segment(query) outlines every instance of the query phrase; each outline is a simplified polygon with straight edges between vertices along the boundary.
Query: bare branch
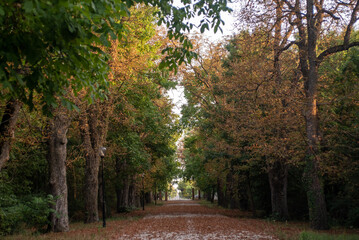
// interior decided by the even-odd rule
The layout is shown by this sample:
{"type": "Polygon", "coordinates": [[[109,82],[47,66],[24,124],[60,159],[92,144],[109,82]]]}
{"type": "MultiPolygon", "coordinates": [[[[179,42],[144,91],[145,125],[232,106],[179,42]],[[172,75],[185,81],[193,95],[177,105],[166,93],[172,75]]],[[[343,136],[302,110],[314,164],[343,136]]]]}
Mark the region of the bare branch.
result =
{"type": "Polygon", "coordinates": [[[357,19],[356,15],[359,8],[359,2],[358,0],[352,12],[351,18],[346,31],[344,39],[344,45],[348,45],[349,44],[351,32],[354,24],[357,20],[357,19]]]}
{"type": "Polygon", "coordinates": [[[292,5],[291,4],[288,0],[283,0],[286,4],[291,10],[295,10],[294,6],[292,5]]]}
{"type": "Polygon", "coordinates": [[[336,16],[335,16],[333,12],[325,9],[321,9],[322,12],[327,14],[333,18],[335,20],[340,20],[340,18],[336,16]]]}
{"type": "Polygon", "coordinates": [[[292,41],[285,46],[279,50],[279,53],[281,53],[285,51],[291,47],[292,45],[297,44],[299,43],[295,41],[292,41]]]}
{"type": "Polygon", "coordinates": [[[317,66],[319,66],[326,56],[328,56],[335,53],[347,50],[352,47],[354,47],[359,46],[359,42],[353,42],[349,44],[344,44],[331,47],[326,50],[319,55],[317,59],[317,66]]]}

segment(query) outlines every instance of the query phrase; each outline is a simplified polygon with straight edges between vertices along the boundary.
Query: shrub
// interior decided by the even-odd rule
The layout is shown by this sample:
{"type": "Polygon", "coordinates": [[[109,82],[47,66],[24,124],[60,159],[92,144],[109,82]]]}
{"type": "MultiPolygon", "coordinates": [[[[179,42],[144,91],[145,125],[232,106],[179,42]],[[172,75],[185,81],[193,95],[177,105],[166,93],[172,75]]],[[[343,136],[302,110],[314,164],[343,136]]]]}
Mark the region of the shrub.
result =
{"type": "Polygon", "coordinates": [[[0,190],[0,235],[6,235],[11,234],[18,230],[22,220],[22,206],[18,199],[13,193],[12,189],[9,185],[5,184],[5,180],[7,179],[7,175],[1,173],[0,190]]]}
{"type": "Polygon", "coordinates": [[[16,196],[12,195],[1,194],[0,201],[0,235],[7,235],[15,233],[17,231],[21,230],[22,223],[25,223],[27,227],[31,228],[35,228],[39,232],[45,232],[49,222],[49,214],[54,211],[50,205],[54,203],[52,195],[48,195],[47,197],[37,196],[28,196],[21,200],[17,199],[16,196]]]}
{"type": "MultiPolygon", "coordinates": [[[[12,234],[18,230],[20,229],[20,225],[22,221],[22,215],[23,205],[19,204],[16,204],[12,206],[3,207],[5,206],[0,206],[0,235],[5,235],[12,234]]],[[[15,197],[11,199],[13,203],[14,203],[16,199],[15,197]]],[[[7,196],[2,196],[2,201],[7,196]]]]}
{"type": "Polygon", "coordinates": [[[33,228],[35,228],[37,231],[42,232],[46,231],[48,224],[50,224],[50,220],[49,217],[50,213],[54,212],[54,211],[51,207],[52,204],[54,204],[54,199],[52,195],[48,195],[45,197],[31,196],[28,200],[24,202],[23,215],[23,219],[28,227],[33,228]]]}
{"type": "Polygon", "coordinates": [[[349,211],[347,220],[346,225],[350,227],[353,227],[358,228],[359,226],[359,207],[355,207],[355,208],[350,209],[350,211],[349,211]]]}

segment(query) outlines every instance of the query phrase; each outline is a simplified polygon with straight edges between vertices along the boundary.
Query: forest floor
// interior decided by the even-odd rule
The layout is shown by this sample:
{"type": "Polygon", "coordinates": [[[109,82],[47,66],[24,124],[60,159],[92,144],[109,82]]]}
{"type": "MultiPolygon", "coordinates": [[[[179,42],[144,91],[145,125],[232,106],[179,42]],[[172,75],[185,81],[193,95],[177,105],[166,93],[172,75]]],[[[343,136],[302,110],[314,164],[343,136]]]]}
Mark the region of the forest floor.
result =
{"type": "MultiPolygon", "coordinates": [[[[118,240],[137,239],[155,239],[159,240],[170,239],[179,240],[220,239],[243,239],[260,240],[264,239],[293,240],[297,239],[301,232],[309,230],[308,224],[295,222],[285,223],[262,219],[256,219],[251,217],[251,213],[238,210],[224,209],[208,203],[196,201],[169,201],[167,202],[161,202],[156,206],[152,205],[146,206],[145,211],[138,210],[128,213],[116,215],[107,221],[107,227],[102,229],[102,222],[90,224],[76,223],[71,224],[71,231],[64,233],[52,233],[36,236],[24,233],[8,237],[5,239],[114,239],[118,240]]],[[[359,230],[330,229],[332,230],[322,232],[334,235],[341,234],[345,232],[352,234],[358,234],[359,240],[359,230]]]]}

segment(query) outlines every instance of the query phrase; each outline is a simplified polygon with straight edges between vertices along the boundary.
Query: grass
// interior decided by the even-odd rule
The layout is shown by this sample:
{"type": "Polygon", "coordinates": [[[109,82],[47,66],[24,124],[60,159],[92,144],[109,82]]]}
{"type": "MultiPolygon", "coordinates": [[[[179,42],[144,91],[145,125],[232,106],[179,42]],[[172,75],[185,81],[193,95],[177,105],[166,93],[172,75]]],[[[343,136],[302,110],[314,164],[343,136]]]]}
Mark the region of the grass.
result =
{"type": "Polygon", "coordinates": [[[336,235],[332,235],[324,233],[320,233],[309,231],[303,231],[305,232],[301,232],[299,236],[299,240],[359,240],[359,235],[345,234],[336,235]]]}

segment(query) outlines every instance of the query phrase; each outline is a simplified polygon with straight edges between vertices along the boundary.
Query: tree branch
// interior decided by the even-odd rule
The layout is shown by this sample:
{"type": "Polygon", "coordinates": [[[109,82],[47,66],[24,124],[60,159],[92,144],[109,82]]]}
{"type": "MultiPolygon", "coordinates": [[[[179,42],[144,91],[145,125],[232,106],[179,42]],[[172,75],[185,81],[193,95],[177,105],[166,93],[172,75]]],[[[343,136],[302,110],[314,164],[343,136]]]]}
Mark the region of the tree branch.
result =
{"type": "Polygon", "coordinates": [[[285,51],[291,47],[292,45],[297,44],[299,43],[295,41],[292,41],[285,46],[279,50],[279,53],[281,53],[285,51]]]}
{"type": "Polygon", "coordinates": [[[322,12],[327,14],[333,18],[335,20],[340,20],[340,18],[334,15],[334,13],[330,11],[325,9],[321,9],[322,12]]]}
{"type": "Polygon", "coordinates": [[[347,50],[352,47],[354,47],[359,46],[359,42],[353,42],[349,44],[344,44],[331,47],[324,51],[318,56],[317,61],[317,66],[319,66],[325,57],[335,53],[347,50]]]}
{"type": "Polygon", "coordinates": [[[356,14],[359,8],[359,2],[358,0],[352,12],[350,21],[347,28],[344,38],[344,45],[348,45],[349,44],[351,32],[354,24],[357,20],[356,14]]]}

